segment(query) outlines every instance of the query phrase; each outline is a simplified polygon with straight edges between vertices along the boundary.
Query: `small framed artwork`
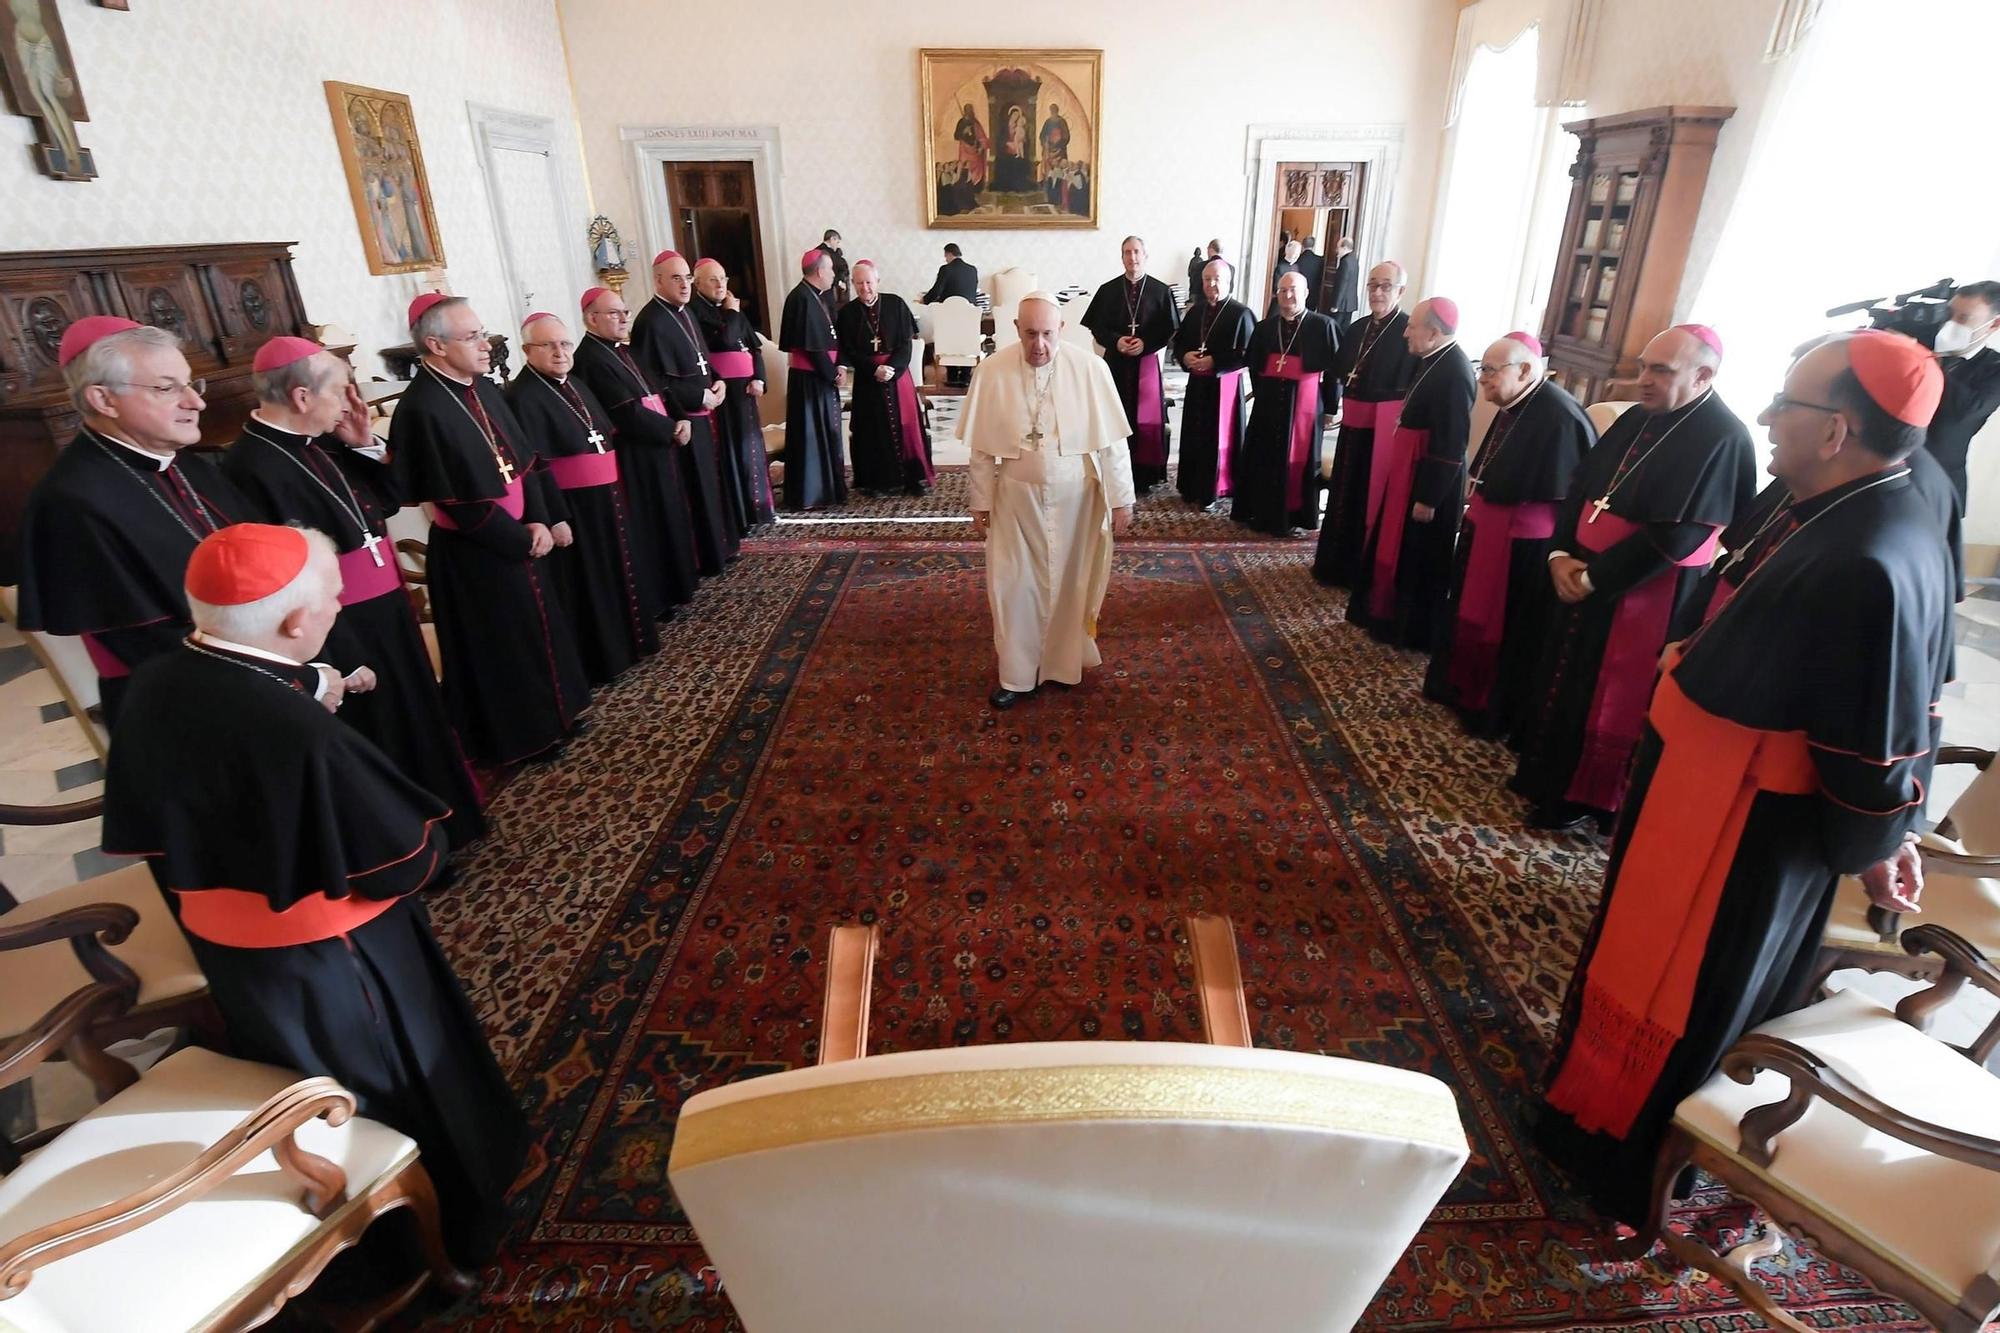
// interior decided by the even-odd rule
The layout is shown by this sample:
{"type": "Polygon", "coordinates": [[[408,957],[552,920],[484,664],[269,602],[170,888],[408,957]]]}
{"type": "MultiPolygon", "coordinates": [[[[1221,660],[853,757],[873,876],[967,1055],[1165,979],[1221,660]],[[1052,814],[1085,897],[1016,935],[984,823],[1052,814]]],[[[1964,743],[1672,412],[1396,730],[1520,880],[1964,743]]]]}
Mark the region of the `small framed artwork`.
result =
{"type": "Polygon", "coordinates": [[[91,150],[79,142],[78,122],[88,121],[88,113],[55,0],[14,0],[0,5],[0,91],[4,91],[7,109],[39,124],[30,152],[42,173],[59,180],[86,181],[98,175],[91,150]]]}
{"type": "Polygon", "coordinates": [[[931,228],[1096,228],[1098,219],[1102,50],[923,49],[919,52],[926,222],[931,228]]]}
{"type": "Polygon", "coordinates": [[[370,274],[401,274],[442,267],[445,262],[429,186],[408,95],[327,80],[324,84],[370,274]]]}

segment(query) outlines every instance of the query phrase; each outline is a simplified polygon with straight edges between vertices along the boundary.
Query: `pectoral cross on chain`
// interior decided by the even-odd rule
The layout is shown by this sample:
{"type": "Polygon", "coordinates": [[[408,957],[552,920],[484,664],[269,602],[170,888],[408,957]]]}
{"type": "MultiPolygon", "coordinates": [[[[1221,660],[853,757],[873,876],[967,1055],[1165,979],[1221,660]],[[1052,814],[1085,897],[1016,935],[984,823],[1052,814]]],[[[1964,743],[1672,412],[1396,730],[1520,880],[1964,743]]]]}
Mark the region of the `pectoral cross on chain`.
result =
{"type": "Polygon", "coordinates": [[[1128,332],[1129,336],[1137,337],[1138,322],[1134,321],[1128,324],[1128,332]]]}
{"type": "Polygon", "coordinates": [[[706,377],[709,371],[709,366],[701,350],[697,347],[697,366],[699,375],[706,377]]]}
{"type": "Polygon", "coordinates": [[[880,341],[879,337],[871,337],[871,351],[879,353],[880,349],[880,341]]]}
{"type": "Polygon", "coordinates": [[[593,425],[590,429],[586,438],[588,443],[592,445],[595,451],[599,453],[603,452],[604,435],[593,425]]]}
{"type": "Polygon", "coordinates": [[[1287,356],[1281,353],[1276,360],[1276,369],[1278,373],[1283,373],[1287,360],[1287,356]]]}
{"type": "Polygon", "coordinates": [[[384,538],[371,530],[365,532],[363,544],[376,567],[383,567],[385,562],[379,548],[384,543],[384,538]]]}
{"type": "Polygon", "coordinates": [[[1031,448],[1039,449],[1041,441],[1045,438],[1038,426],[1033,426],[1030,431],[1025,435],[1024,440],[1031,448]]]}
{"type": "Polygon", "coordinates": [[[496,452],[495,460],[503,479],[503,483],[511,486],[515,478],[515,470],[513,465],[507,457],[496,452]]]}
{"type": "Polygon", "coordinates": [[[1594,524],[1600,515],[1608,510],[1610,502],[1609,495],[1590,501],[1591,512],[1585,522],[1594,524]]]}
{"type": "Polygon", "coordinates": [[[504,386],[504,373],[498,365],[494,365],[486,372],[484,377],[488,379],[496,386],[504,386]]]}

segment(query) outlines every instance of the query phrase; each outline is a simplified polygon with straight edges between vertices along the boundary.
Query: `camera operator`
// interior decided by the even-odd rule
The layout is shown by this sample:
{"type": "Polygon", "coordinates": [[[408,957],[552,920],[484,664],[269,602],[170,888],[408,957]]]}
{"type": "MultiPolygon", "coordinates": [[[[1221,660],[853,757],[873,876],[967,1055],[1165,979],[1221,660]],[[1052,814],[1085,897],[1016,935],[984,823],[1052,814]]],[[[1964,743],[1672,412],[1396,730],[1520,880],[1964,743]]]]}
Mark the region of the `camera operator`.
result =
{"type": "Polygon", "coordinates": [[[1984,281],[1958,287],[1949,300],[1947,320],[1934,322],[1922,318],[1928,307],[1910,304],[1882,324],[1932,347],[1945,374],[1943,396],[1929,428],[1926,447],[1951,480],[1963,510],[1967,495],[1967,461],[1971,442],[2000,404],[2000,348],[1993,345],[2000,327],[2000,282],[1984,281]]]}

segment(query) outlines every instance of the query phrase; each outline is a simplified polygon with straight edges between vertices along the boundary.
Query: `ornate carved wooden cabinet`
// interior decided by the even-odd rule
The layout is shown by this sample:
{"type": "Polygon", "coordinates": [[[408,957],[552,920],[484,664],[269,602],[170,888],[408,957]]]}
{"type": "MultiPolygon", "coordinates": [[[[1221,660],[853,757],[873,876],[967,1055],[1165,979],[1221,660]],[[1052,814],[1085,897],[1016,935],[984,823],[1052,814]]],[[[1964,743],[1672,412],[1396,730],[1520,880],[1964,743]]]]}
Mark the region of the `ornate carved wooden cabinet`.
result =
{"type": "Polygon", "coordinates": [[[1582,402],[1631,398],[1644,344],[1671,321],[1719,129],[1734,112],[1732,107],[1668,106],[1573,122],[1563,127],[1580,138],[1570,201],[1542,333],[1552,375],[1582,402]]]}
{"type": "Polygon", "coordinates": [[[194,375],[208,379],[202,424],[204,441],[221,442],[233,438],[255,402],[248,383],[254,351],[272,336],[311,336],[292,270],[290,242],[249,243],[0,253],[0,582],[16,581],[16,536],[27,493],[79,427],[79,419],[67,396],[56,360],[61,331],[75,319],[92,314],[118,314],[180,334],[194,375]]]}

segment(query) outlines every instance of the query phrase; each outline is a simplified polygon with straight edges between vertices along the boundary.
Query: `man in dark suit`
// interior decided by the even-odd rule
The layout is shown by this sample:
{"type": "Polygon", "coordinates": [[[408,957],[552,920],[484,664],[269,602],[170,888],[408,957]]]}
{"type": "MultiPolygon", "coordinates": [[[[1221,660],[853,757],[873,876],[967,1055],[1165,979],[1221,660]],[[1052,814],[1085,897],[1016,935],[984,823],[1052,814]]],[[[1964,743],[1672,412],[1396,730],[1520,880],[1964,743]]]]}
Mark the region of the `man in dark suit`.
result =
{"type": "Polygon", "coordinates": [[[957,296],[976,303],[978,277],[977,269],[962,259],[960,248],[955,244],[947,244],[944,248],[946,262],[940,266],[935,280],[930,289],[920,300],[927,305],[957,296]]]}
{"type": "Polygon", "coordinates": [[[1334,269],[1327,298],[1337,324],[1344,329],[1351,320],[1358,306],[1358,270],[1351,237],[1341,236],[1335,251],[1334,269]]]}
{"type": "Polygon", "coordinates": [[[1301,251],[1295,263],[1295,269],[1307,279],[1307,309],[1316,311],[1323,309],[1321,285],[1324,273],[1324,257],[1314,251],[1314,238],[1309,235],[1301,239],[1301,251]]]}
{"type": "Polygon", "coordinates": [[[1934,351],[1944,374],[1943,395],[1928,429],[1925,446],[1953,483],[1963,512],[1968,490],[1968,457],[1972,441],[2000,405],[2000,306],[2000,282],[1984,281],[1959,286],[1949,301],[1947,319],[1933,323],[1906,316],[1888,327],[1908,334],[1934,351]]]}

